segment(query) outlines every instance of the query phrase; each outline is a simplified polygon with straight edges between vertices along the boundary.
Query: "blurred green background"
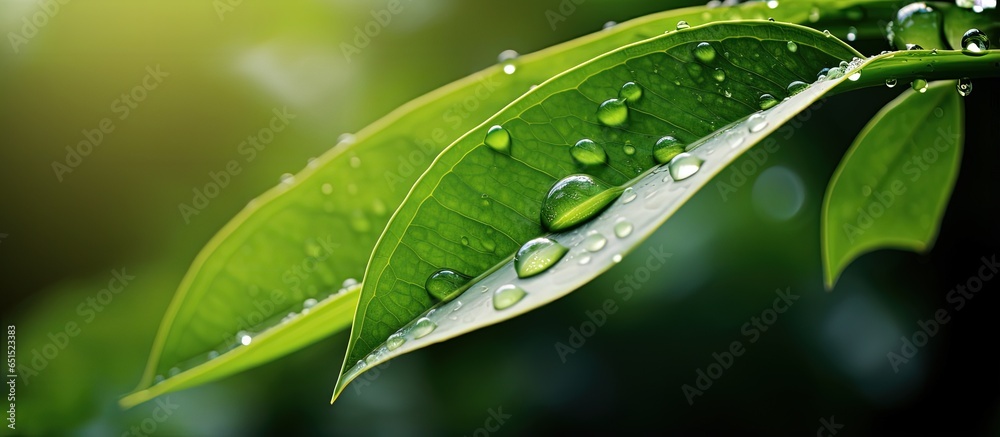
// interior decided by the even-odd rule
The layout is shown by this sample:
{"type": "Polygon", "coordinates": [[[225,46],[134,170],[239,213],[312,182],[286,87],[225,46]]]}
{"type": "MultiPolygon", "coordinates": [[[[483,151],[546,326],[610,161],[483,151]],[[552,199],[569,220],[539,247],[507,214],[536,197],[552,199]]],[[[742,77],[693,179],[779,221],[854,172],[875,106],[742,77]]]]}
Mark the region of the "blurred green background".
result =
{"type": "MultiPolygon", "coordinates": [[[[945,294],[977,272],[980,257],[996,254],[1000,245],[996,190],[998,81],[980,80],[966,102],[968,135],[961,173],[935,249],[927,256],[883,250],[854,262],[831,294],[822,290],[818,216],[825,186],[842,153],[872,115],[899,92],[899,87],[833,97],[796,127],[771,136],[780,146],[737,192],[724,198],[711,184],[644,245],[596,281],[556,303],[515,319],[394,360],[369,385],[349,387],[334,406],[327,405],[346,344],[345,332],[281,360],[213,384],[167,396],[169,404],[152,402],[124,412],[115,403],[137,383],[161,317],[179,280],[201,246],[247,202],[333,145],[340,134],[357,130],[410,99],[492,64],[503,49],[531,52],[600,29],[606,21],[621,21],[693,2],[512,0],[409,2],[367,47],[348,59],[341,49],[386,1],[182,1],[169,2],[0,0],[0,28],[7,44],[0,48],[0,254],[4,325],[16,325],[18,359],[27,363],[73,321],[80,329],[42,369],[17,385],[16,434],[129,435],[133,432],[190,435],[273,435],[277,433],[337,433],[373,435],[483,435],[493,413],[510,415],[493,435],[642,430],[683,434],[736,431],[749,435],[812,435],[832,418],[843,435],[968,433],[1000,434],[1000,379],[995,361],[997,284],[991,281],[897,373],[885,358],[940,308],[951,308],[945,294]],[[286,107],[299,117],[187,224],[177,208],[238,154],[237,145],[269,121],[272,109],[286,107]],[[690,405],[681,390],[736,340],[748,350],[690,405]],[[610,297],[620,308],[564,363],[554,349],[610,297]],[[752,344],[740,328],[770,306],[779,287],[801,298],[752,344]],[[51,163],[66,162],[66,147],[83,140],[106,117],[115,127],[72,171],[57,175],[51,163]],[[110,281],[115,269],[136,277],[90,320],[77,309],[110,281]],[[149,68],[167,73],[132,106],[117,99],[144,81],[149,68]],[[663,268],[643,277],[650,248],[671,253],[663,268]],[[562,2],[576,9],[552,29],[545,11],[558,11],[562,2]],[[46,17],[35,32],[25,32],[25,20],[42,12],[46,17]],[[636,291],[627,301],[614,291],[626,285],[636,291]],[[9,32],[33,36],[14,42],[9,32]]],[[[866,54],[888,48],[877,40],[857,47],[866,54]]]]}

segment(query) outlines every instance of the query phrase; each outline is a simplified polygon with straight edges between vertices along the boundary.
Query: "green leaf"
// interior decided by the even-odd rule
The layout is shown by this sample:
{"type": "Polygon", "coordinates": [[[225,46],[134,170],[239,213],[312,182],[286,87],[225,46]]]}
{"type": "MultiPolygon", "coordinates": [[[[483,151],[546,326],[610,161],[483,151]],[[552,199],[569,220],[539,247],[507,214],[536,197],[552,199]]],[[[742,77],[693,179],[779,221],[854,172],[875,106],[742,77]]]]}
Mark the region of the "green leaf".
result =
{"type": "Polygon", "coordinates": [[[144,393],[123,399],[122,405],[133,405],[153,395],[201,383],[274,359],[345,328],[341,315],[350,298],[319,306],[300,318],[318,318],[328,322],[306,331],[276,322],[288,313],[300,311],[306,299],[321,298],[336,291],[344,280],[360,277],[381,230],[414,181],[443,148],[533,86],[573,66],[618,47],[661,34],[682,19],[694,23],[716,20],[776,17],[784,21],[809,22],[816,18],[836,29],[864,5],[869,17],[885,16],[892,11],[891,2],[853,0],[807,4],[790,3],[773,10],[761,2],[718,8],[694,7],[649,15],[512,61],[517,71],[509,76],[497,65],[444,87],[404,105],[315,160],[287,184],[281,184],[250,203],[208,243],[192,264],[164,317],[137,390],[144,393]],[[254,353],[224,354],[222,358],[205,363],[208,354],[231,349],[240,330],[254,333],[254,353]],[[178,381],[168,375],[176,366],[181,372],[178,381]],[[169,377],[149,392],[158,376],[169,377]],[[467,103],[468,96],[476,96],[475,106],[467,103]]]}
{"type": "MultiPolygon", "coordinates": [[[[690,145],[760,109],[761,95],[768,94],[780,99],[790,95],[786,88],[795,81],[813,83],[819,70],[859,55],[837,39],[804,27],[761,21],[718,23],[673,32],[616,50],[557,76],[517,100],[446,149],[418,181],[389,224],[374,251],[366,273],[342,375],[360,362],[401,327],[437,303],[423,286],[433,272],[447,268],[475,278],[503,265],[522,244],[545,233],[540,218],[542,201],[553,184],[571,174],[587,173],[609,185],[623,185],[655,165],[652,149],[657,140],[668,135],[690,145]],[[617,97],[626,82],[635,82],[643,90],[640,99],[627,103],[628,114],[622,128],[605,126],[599,121],[598,106],[617,97]],[[606,149],[608,164],[584,167],[573,161],[568,148],[582,139],[589,139],[606,149]],[[498,124],[510,133],[510,153],[501,153],[483,143],[488,129],[498,124]],[[790,49],[788,41],[796,41],[795,51],[790,49]],[[726,76],[720,82],[717,68],[726,76]]],[[[338,394],[356,371],[338,382],[338,394]]],[[[604,124],[618,124],[622,117],[609,117],[604,124]]]]}
{"type": "Polygon", "coordinates": [[[856,258],[865,253],[884,248],[897,248],[923,252],[929,249],[935,238],[958,174],[964,133],[963,103],[952,81],[934,82],[924,93],[908,89],[879,112],[858,136],[836,170],[827,189],[822,212],[822,235],[825,281],[828,288],[832,288],[842,271],[856,258]]]}

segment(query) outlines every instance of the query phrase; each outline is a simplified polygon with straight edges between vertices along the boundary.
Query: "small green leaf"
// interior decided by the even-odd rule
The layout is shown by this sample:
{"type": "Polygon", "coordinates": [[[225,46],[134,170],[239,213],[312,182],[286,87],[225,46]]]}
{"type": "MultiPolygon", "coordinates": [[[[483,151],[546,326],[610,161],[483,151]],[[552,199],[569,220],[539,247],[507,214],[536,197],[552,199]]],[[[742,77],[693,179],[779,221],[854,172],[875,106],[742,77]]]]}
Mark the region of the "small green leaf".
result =
{"type": "Polygon", "coordinates": [[[856,139],[836,170],[827,189],[822,212],[822,235],[825,281],[827,287],[832,288],[840,274],[859,255],[882,248],[898,248],[924,252],[932,245],[957,177],[963,143],[963,103],[952,81],[934,83],[922,93],[908,89],[875,116],[856,139]]]}

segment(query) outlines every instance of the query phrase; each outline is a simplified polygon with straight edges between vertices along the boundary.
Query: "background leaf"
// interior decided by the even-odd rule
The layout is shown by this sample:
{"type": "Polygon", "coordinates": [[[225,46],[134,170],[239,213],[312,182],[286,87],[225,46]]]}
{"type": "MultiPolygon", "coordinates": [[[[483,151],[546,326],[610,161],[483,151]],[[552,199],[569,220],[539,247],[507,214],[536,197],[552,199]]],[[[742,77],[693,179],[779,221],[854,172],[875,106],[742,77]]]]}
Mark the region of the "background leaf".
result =
{"type": "Polygon", "coordinates": [[[822,216],[823,224],[822,237],[825,281],[828,288],[832,288],[840,274],[852,260],[865,253],[884,248],[897,248],[923,252],[929,249],[936,235],[958,174],[964,138],[964,103],[957,92],[953,81],[934,82],[923,93],[908,89],[876,115],[859,135],[839,165],[831,180],[824,200],[822,216]]]}

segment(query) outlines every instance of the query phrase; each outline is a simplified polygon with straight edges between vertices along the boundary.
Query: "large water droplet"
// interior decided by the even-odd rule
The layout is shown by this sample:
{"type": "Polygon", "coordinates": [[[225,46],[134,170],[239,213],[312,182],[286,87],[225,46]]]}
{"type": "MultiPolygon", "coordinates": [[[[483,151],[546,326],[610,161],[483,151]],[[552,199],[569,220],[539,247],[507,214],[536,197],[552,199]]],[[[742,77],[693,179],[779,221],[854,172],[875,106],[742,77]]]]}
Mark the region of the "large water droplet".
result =
{"type": "Polygon", "coordinates": [[[852,81],[856,81],[860,79],[861,75],[861,70],[857,70],[849,76],[848,75],[848,80],[852,81]]]}
{"type": "Polygon", "coordinates": [[[541,237],[529,241],[523,245],[516,253],[514,257],[514,262],[515,270],[519,278],[527,278],[541,273],[555,265],[568,251],[566,247],[557,242],[545,237],[541,237]]]}
{"type": "Polygon", "coordinates": [[[681,153],[684,152],[684,145],[678,140],[672,136],[664,136],[657,141],[653,148],[653,156],[656,161],[661,164],[669,162],[672,158],[681,153]]]}
{"type": "Polygon", "coordinates": [[[511,284],[507,284],[496,289],[493,294],[492,299],[493,306],[497,310],[503,310],[512,306],[522,300],[527,293],[521,288],[511,284]]]}
{"type": "Polygon", "coordinates": [[[961,43],[963,53],[976,56],[984,55],[989,48],[989,40],[987,35],[983,32],[974,28],[969,30],[962,36],[961,43]]]}
{"type": "Polygon", "coordinates": [[[602,249],[606,244],[607,240],[604,235],[599,232],[595,230],[590,232],[584,239],[582,242],[583,246],[587,251],[592,252],[596,252],[602,249]]]}
{"type": "Polygon", "coordinates": [[[749,132],[754,133],[758,132],[769,126],[765,116],[761,113],[755,113],[750,116],[747,120],[747,124],[749,132]]]}
{"type": "Polygon", "coordinates": [[[498,152],[510,154],[511,138],[509,132],[500,125],[494,125],[488,129],[484,142],[486,145],[498,152]]]}
{"type": "Polygon", "coordinates": [[[575,161],[586,166],[603,164],[607,162],[607,154],[603,147],[597,144],[593,141],[589,139],[582,139],[570,148],[570,154],[575,161]]]}
{"type": "Polygon", "coordinates": [[[676,24],[676,29],[678,30],[682,30],[690,28],[689,22],[682,20],[676,24]]]}
{"type": "Polygon", "coordinates": [[[898,81],[894,78],[888,78],[890,79],[886,79],[885,83],[888,88],[892,88],[896,86],[897,82],[898,81]]]}
{"type": "Polygon", "coordinates": [[[437,326],[435,322],[426,317],[422,317],[418,319],[410,329],[409,333],[414,339],[418,339],[423,337],[429,334],[435,330],[437,326]]]}
{"type": "Polygon", "coordinates": [[[634,188],[628,186],[623,192],[621,197],[623,205],[629,203],[636,198],[636,194],[634,188]]]}
{"type": "Polygon", "coordinates": [[[957,85],[957,90],[960,96],[964,97],[969,95],[972,93],[973,87],[971,79],[967,77],[962,77],[959,81],[957,85]]]}
{"type": "Polygon", "coordinates": [[[606,126],[617,127],[622,126],[628,121],[628,108],[624,100],[615,98],[607,100],[600,105],[597,111],[597,117],[600,122],[606,126]]]}
{"type": "Polygon", "coordinates": [[[552,231],[558,231],[571,228],[589,220],[605,208],[620,195],[623,190],[619,188],[610,186],[587,175],[571,175],[555,183],[542,201],[541,210],[541,221],[545,228],[552,231]]]}
{"type": "Polygon", "coordinates": [[[902,48],[910,44],[920,45],[931,48],[941,47],[941,41],[943,17],[936,9],[922,2],[915,2],[902,7],[897,11],[895,19],[889,24],[888,35],[889,42],[897,48],[902,48]]]}
{"type": "Polygon", "coordinates": [[[787,85],[786,90],[790,96],[795,95],[807,89],[809,85],[801,81],[793,81],[787,85]]]}
{"type": "Polygon", "coordinates": [[[777,98],[770,94],[764,93],[759,98],[759,105],[760,109],[765,110],[770,108],[774,106],[779,102],[777,98]]]}
{"type": "Polygon", "coordinates": [[[614,226],[614,231],[615,235],[619,238],[624,238],[631,234],[633,227],[631,223],[624,219],[620,219],[614,226]]]}
{"type": "Polygon", "coordinates": [[[710,43],[706,42],[701,42],[694,48],[693,53],[696,58],[704,63],[708,63],[714,60],[716,56],[716,51],[710,43]]]}
{"type": "Polygon", "coordinates": [[[619,97],[627,101],[627,103],[634,103],[638,101],[642,96],[642,88],[637,84],[633,82],[626,82],[622,87],[619,93],[619,97]]]}
{"type": "Polygon", "coordinates": [[[439,300],[446,301],[454,297],[456,291],[468,283],[471,277],[460,273],[453,270],[444,268],[436,271],[430,275],[425,283],[425,288],[430,295],[439,300]]]}
{"type": "Polygon", "coordinates": [[[792,52],[793,53],[797,52],[798,48],[798,45],[793,41],[788,41],[786,45],[788,51],[792,52]]]}
{"type": "Polygon", "coordinates": [[[693,175],[699,170],[703,160],[695,156],[688,153],[681,153],[673,158],[668,165],[668,167],[671,177],[676,181],[681,181],[693,175]]]}
{"type": "Polygon", "coordinates": [[[626,144],[624,144],[622,149],[625,154],[630,156],[635,154],[636,150],[634,146],[632,146],[630,142],[626,142],[626,144]]]}
{"type": "Polygon", "coordinates": [[[911,87],[912,89],[921,93],[925,93],[928,87],[928,82],[924,79],[918,78],[911,82],[911,87]]]}

